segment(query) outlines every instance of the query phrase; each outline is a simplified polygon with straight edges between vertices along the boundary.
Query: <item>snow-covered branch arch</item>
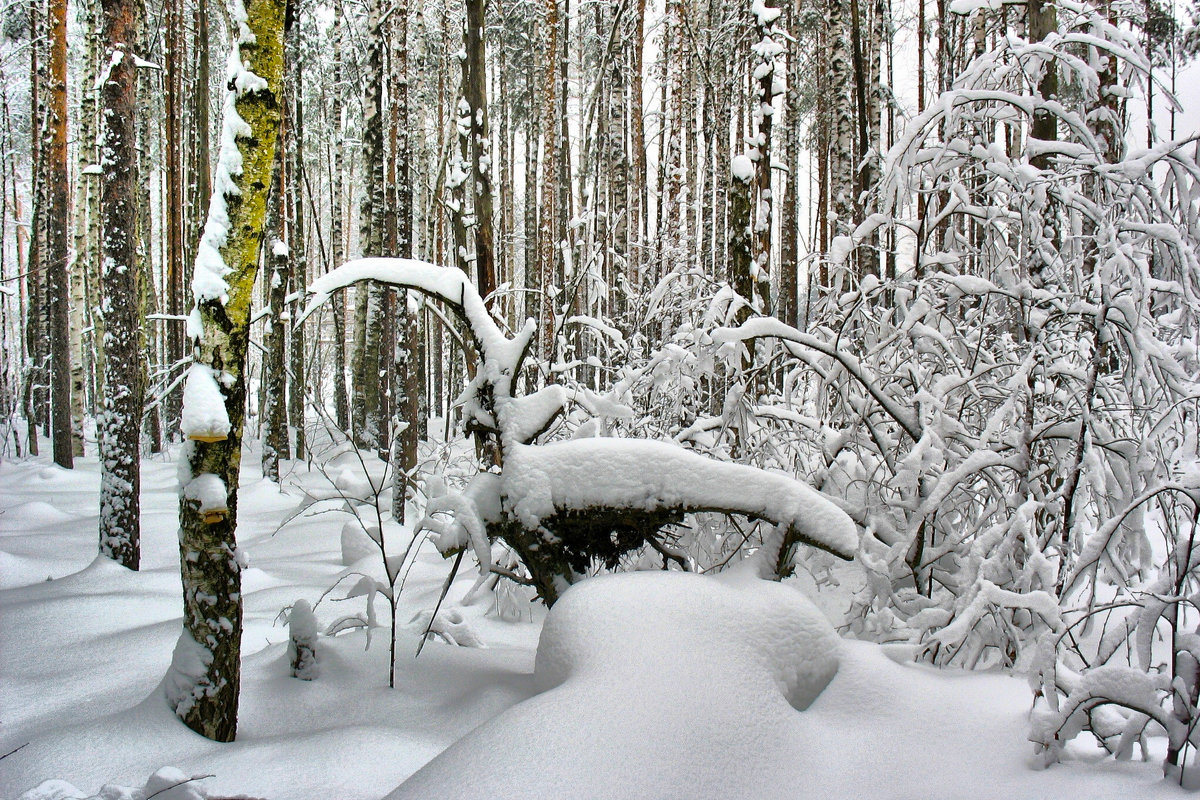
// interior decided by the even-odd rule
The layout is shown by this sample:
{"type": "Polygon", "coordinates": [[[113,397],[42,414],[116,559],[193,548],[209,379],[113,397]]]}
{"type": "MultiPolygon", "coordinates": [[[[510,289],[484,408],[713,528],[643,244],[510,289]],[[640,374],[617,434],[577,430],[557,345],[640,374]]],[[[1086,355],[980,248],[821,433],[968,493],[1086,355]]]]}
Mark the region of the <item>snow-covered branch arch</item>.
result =
{"type": "Polygon", "coordinates": [[[620,555],[655,543],[658,530],[690,513],[704,511],[746,515],[777,525],[783,537],[776,572],[787,574],[794,545],[803,542],[849,560],[859,547],[855,523],[834,503],[794,478],[748,466],[716,461],[667,442],[630,439],[594,438],[543,444],[533,444],[569,402],[568,393],[555,384],[521,397],[514,397],[514,383],[530,345],[535,323],[530,320],[511,338],[500,330],[468,276],[458,269],[410,259],[368,258],[349,262],[313,282],[300,322],[309,317],[334,293],[365,279],[417,291],[441,301],[465,322],[481,360],[467,393],[467,411],[479,428],[497,433],[500,473],[481,472],[463,492],[437,497],[426,513],[453,513],[454,524],[426,518],[420,526],[437,532],[433,540],[444,553],[471,545],[485,569],[489,568],[487,539],[501,538],[518,551],[540,595],[550,605],[596,558],[613,565],[620,555]]]}

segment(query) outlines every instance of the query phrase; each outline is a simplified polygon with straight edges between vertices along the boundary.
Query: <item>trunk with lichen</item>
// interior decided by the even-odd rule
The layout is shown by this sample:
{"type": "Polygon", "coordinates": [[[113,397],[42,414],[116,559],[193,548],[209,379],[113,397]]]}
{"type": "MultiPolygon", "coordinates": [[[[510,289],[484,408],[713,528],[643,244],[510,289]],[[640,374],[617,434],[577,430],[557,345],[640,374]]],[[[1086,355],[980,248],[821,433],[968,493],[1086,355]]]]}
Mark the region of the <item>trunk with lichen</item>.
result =
{"type": "Polygon", "coordinates": [[[213,740],[230,741],[236,736],[242,608],[240,569],[236,538],[238,479],[246,391],[245,368],[249,342],[250,308],[279,135],[285,0],[250,0],[245,6],[235,1],[233,12],[241,30],[230,63],[243,66],[230,81],[224,112],[222,148],[212,205],[200,246],[193,285],[199,328],[190,329],[194,357],[184,394],[183,431],[188,440],[182,453],[180,513],[181,568],[184,598],[184,625],[165,685],[168,702],[190,728],[213,740]]]}

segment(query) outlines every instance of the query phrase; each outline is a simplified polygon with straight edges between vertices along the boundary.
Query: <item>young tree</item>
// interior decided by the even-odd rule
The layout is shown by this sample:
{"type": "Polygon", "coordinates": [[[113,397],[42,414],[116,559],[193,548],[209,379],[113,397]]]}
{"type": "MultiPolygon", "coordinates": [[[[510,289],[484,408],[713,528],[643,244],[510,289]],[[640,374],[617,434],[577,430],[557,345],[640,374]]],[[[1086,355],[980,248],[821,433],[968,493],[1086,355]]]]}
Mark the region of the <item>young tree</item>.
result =
{"type": "Polygon", "coordinates": [[[194,360],[185,385],[182,429],[188,440],[182,455],[180,511],[181,570],[184,593],[184,624],[166,683],[168,702],[190,728],[216,741],[230,741],[236,736],[242,623],[241,564],[236,542],[237,498],[246,389],[245,367],[249,342],[250,309],[272,171],[278,147],[285,13],[285,0],[253,0],[233,3],[232,23],[238,28],[231,55],[220,152],[208,218],[200,244],[192,287],[200,326],[191,331],[194,360]]]}

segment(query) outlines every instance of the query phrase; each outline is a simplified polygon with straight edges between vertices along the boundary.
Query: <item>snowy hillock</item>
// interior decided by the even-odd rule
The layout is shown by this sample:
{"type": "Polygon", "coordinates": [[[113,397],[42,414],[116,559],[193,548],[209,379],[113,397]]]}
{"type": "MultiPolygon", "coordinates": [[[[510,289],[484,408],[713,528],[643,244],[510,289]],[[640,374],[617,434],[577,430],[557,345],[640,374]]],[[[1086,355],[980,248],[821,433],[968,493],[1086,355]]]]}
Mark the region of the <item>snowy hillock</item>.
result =
{"type": "Polygon", "coordinates": [[[673,572],[645,572],[589,579],[567,591],[546,618],[536,658],[536,680],[542,693],[507,710],[454,744],[388,796],[388,800],[436,797],[681,798],[842,797],[870,798],[1063,797],[1120,798],[1162,796],[1172,792],[1153,765],[1112,763],[1085,771],[1077,766],[1034,772],[1024,736],[1028,689],[1008,676],[948,672],[902,663],[911,653],[862,642],[840,641],[812,603],[790,585],[761,580],[740,567],[718,578],[673,572]]]}
{"type": "Polygon", "coordinates": [[[804,708],[818,696],[837,670],[838,638],[827,621],[805,597],[793,588],[747,575],[723,578],[668,572],[641,572],[589,579],[566,592],[547,617],[538,647],[535,676],[542,693],[516,706],[461,740],[407,781],[391,798],[528,796],[593,797],[735,796],[764,778],[770,760],[788,757],[777,736],[795,723],[795,708],[804,708]]]}

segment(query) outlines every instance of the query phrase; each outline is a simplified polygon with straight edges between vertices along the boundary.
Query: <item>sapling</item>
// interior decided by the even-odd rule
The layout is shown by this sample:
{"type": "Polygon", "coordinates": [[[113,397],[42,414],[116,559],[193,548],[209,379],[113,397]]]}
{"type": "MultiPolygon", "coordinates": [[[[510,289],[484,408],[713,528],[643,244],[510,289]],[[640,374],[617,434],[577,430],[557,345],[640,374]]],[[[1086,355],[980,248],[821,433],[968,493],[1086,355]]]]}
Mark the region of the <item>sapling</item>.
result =
{"type": "Polygon", "coordinates": [[[319,676],[318,631],[317,622],[310,604],[304,599],[298,599],[293,605],[288,613],[289,635],[288,657],[292,676],[307,681],[315,679],[319,676]]]}

